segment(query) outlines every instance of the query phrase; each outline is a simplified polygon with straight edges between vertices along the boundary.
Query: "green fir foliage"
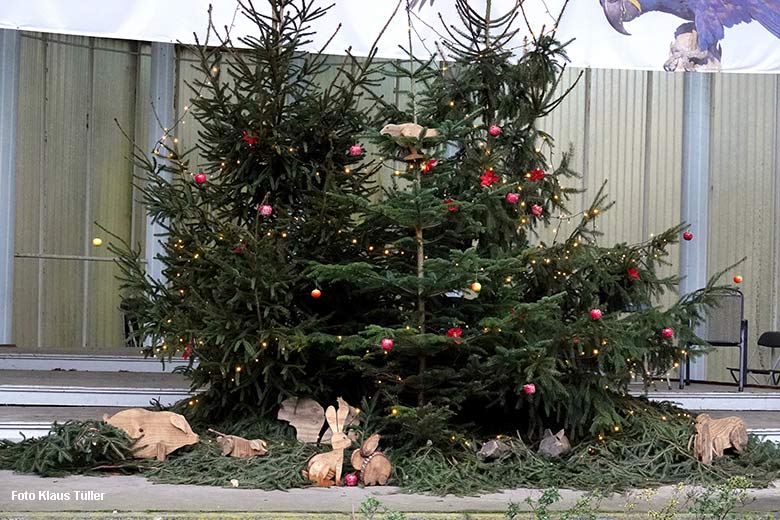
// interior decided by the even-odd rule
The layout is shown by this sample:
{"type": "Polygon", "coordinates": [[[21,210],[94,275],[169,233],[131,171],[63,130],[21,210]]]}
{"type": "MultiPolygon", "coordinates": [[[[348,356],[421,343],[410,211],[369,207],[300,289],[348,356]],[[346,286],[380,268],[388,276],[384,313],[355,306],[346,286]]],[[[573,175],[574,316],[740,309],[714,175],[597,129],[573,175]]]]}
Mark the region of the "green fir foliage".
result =
{"type": "Polygon", "coordinates": [[[243,40],[250,49],[238,52],[226,38],[218,45],[197,47],[202,80],[195,82],[192,112],[203,128],[197,148],[208,181],[196,183],[187,152],[180,152],[170,134],[161,140],[151,160],[141,150],[137,158],[147,171],[141,187],[151,215],[164,225],[164,282],[147,277],[138,250],[121,243],[110,246],[122,267],[123,309],[136,325],[136,338],[148,353],[164,360],[183,354],[192,361],[186,371],[199,395],[187,415],[216,419],[259,413],[271,419],[283,398],[308,395],[327,405],[339,395],[370,410],[371,424],[398,450],[430,449],[422,460],[437,464],[459,450],[453,443],[515,432],[534,443],[544,428],[564,428],[575,442],[629,429],[635,420],[624,393],[630,380],[668,371],[696,338],[692,329],[716,289],[713,283],[667,307],[658,306],[660,296],[677,288],[678,278],[658,274],[684,226],[676,226],[640,243],[602,246],[595,223],[611,205],[602,186],[586,208],[573,208],[569,154],[554,154],[555,140],[540,128],[540,120],[560,104],[566,47],[544,32],[514,48],[522,15],[518,5],[503,13],[478,13],[464,0],[455,0],[462,25],[448,28],[435,56],[425,61],[412,57],[380,67],[371,55],[361,61],[347,55],[325,83],[326,57],[299,51],[325,10],[306,0],[268,0],[271,15],[260,15],[247,3],[244,14],[257,24],[257,35],[243,40]],[[399,106],[373,92],[382,73],[405,79],[407,105],[399,106]],[[369,137],[380,151],[374,155],[349,148],[369,137]],[[552,240],[540,239],[542,229],[554,230],[552,240]]]}
{"type": "Polygon", "coordinates": [[[55,423],[47,436],[40,438],[30,438],[18,443],[0,441],[0,468],[12,470],[23,473],[35,473],[47,477],[61,476],[76,473],[94,472],[103,469],[135,471],[136,467],[135,462],[131,460],[135,441],[127,436],[125,432],[101,421],[68,421],[61,424],[55,423]]]}

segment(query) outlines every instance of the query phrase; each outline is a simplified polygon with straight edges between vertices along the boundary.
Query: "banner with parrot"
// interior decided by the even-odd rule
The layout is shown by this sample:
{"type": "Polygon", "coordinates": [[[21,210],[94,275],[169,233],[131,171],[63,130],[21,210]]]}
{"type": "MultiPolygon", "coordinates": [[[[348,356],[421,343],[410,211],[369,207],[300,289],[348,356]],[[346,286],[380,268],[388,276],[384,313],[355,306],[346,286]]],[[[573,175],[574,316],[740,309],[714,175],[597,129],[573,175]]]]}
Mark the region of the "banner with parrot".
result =
{"type": "MultiPolygon", "coordinates": [[[[468,6],[481,13],[489,6],[497,17],[519,2],[526,20],[517,20],[516,53],[522,53],[526,40],[542,32],[555,31],[559,40],[571,42],[567,50],[572,65],[583,67],[680,71],[706,71],[780,73],[780,0],[472,0],[468,6]]],[[[196,34],[201,43],[205,41],[209,7],[212,3],[212,25],[224,34],[228,30],[234,45],[241,46],[240,37],[252,33],[253,22],[241,14],[239,0],[127,0],[123,2],[100,0],[27,0],[23,2],[0,2],[0,28],[151,41],[194,43],[196,34]]],[[[330,39],[327,53],[365,55],[372,47],[381,31],[385,30],[378,44],[378,56],[388,58],[406,58],[408,37],[411,31],[413,54],[423,57],[437,53],[436,44],[457,19],[453,0],[316,0],[314,6],[332,7],[315,25],[307,47],[317,51],[330,39]]],[[[253,0],[254,8],[270,10],[268,0],[253,0]]],[[[296,4],[309,5],[313,0],[296,0],[296,4]]],[[[212,34],[210,43],[217,43],[212,34]]]]}

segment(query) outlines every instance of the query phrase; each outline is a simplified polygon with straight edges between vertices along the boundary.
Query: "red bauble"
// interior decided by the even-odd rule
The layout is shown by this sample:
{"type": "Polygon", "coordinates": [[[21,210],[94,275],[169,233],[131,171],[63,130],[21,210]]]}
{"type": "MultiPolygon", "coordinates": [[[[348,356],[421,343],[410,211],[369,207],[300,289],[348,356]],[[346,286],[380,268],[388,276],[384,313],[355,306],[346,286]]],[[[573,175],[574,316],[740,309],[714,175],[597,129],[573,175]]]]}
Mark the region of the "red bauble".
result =
{"type": "Polygon", "coordinates": [[[488,132],[491,136],[496,137],[500,135],[501,133],[501,129],[499,126],[495,125],[491,125],[488,130],[488,132]]]}
{"type": "Polygon", "coordinates": [[[733,277],[733,279],[734,283],[738,284],[742,283],[743,279],[742,276],[738,275],[737,275],[733,277]]]}
{"type": "Polygon", "coordinates": [[[689,231],[685,231],[682,236],[685,241],[691,241],[694,237],[693,233],[689,231]]]}
{"type": "Polygon", "coordinates": [[[349,150],[349,154],[352,156],[360,156],[363,152],[362,146],[358,144],[350,146],[349,150]]]}
{"type": "Polygon", "coordinates": [[[506,196],[506,201],[511,204],[515,204],[518,202],[519,198],[519,194],[515,193],[508,193],[506,196]]]}
{"type": "Polygon", "coordinates": [[[381,341],[381,347],[385,352],[389,351],[393,348],[394,344],[394,340],[391,338],[383,338],[381,341]]]}
{"type": "Polygon", "coordinates": [[[207,181],[207,177],[206,174],[201,172],[201,173],[196,174],[194,177],[195,182],[198,184],[203,184],[207,181]]]}
{"type": "Polygon", "coordinates": [[[311,292],[311,297],[316,299],[321,297],[322,293],[319,289],[313,289],[311,292]]]}
{"type": "Polygon", "coordinates": [[[536,392],[536,388],[534,384],[532,383],[528,383],[523,386],[523,390],[527,395],[531,395],[535,393],[536,392]]]}
{"type": "Polygon", "coordinates": [[[192,344],[187,344],[184,349],[183,354],[182,352],[182,357],[184,360],[188,360],[192,355],[193,353],[193,349],[192,344]]]}
{"type": "Polygon", "coordinates": [[[590,315],[591,319],[596,320],[600,320],[602,317],[602,311],[599,309],[594,309],[590,311],[590,315]]]}
{"type": "Polygon", "coordinates": [[[357,485],[359,480],[357,475],[354,473],[349,473],[344,476],[344,482],[346,486],[353,487],[357,485]]]}
{"type": "Polygon", "coordinates": [[[661,332],[662,337],[666,339],[670,339],[674,337],[674,332],[672,328],[663,328],[661,332]]]}
{"type": "Polygon", "coordinates": [[[640,279],[639,271],[635,268],[628,268],[627,271],[627,276],[630,280],[635,281],[640,279]]]}

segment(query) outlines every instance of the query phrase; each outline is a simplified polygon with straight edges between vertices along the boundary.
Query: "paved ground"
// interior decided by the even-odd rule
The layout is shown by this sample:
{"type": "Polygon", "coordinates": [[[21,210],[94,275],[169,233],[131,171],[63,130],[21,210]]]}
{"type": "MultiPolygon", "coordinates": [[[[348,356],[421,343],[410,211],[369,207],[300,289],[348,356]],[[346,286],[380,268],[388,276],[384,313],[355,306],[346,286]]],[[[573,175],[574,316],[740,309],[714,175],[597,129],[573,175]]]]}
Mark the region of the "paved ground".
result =
{"type": "MultiPolygon", "coordinates": [[[[512,501],[528,511],[525,498],[538,496],[541,491],[523,489],[472,497],[444,497],[402,494],[394,487],[354,488],[315,488],[268,492],[258,490],[193,486],[158,485],[138,476],[76,477],[48,479],[27,475],[17,475],[7,471],[0,471],[0,512],[5,512],[7,518],[18,512],[106,511],[129,512],[171,511],[176,512],[276,512],[351,513],[359,509],[361,503],[368,497],[373,496],[391,510],[413,512],[485,512],[504,513],[512,501]]],[[[780,488],[751,490],[754,500],[748,504],[749,511],[772,512],[780,511],[780,488]]],[[[647,500],[636,500],[636,511],[659,510],[675,496],[675,487],[663,487],[647,500]]],[[[626,495],[614,495],[602,503],[600,510],[607,512],[626,513],[626,495]]],[[[562,489],[563,500],[556,505],[562,509],[570,509],[582,493],[562,489]]]]}

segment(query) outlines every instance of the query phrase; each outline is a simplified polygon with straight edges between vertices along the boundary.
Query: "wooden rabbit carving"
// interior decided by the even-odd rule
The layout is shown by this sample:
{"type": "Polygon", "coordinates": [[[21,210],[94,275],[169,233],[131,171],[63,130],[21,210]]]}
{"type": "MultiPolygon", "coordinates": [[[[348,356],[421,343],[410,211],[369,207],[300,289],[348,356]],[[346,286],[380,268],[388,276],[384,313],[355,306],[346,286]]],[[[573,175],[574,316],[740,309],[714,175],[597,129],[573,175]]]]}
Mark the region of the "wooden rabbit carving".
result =
{"type": "Polygon", "coordinates": [[[343,431],[349,412],[349,405],[341,398],[337,398],[338,410],[330,405],[325,412],[326,420],[333,433],[330,442],[334,451],[315,455],[307,462],[307,469],[303,471],[303,476],[319,486],[341,485],[342,469],[345,449],[351,446],[352,442],[343,431]]]}
{"type": "Polygon", "coordinates": [[[351,463],[354,469],[358,471],[361,483],[366,486],[371,485],[385,485],[392,471],[392,465],[384,454],[378,450],[378,445],[381,438],[379,434],[374,434],[364,441],[360,449],[355,449],[351,457],[351,463]]]}

